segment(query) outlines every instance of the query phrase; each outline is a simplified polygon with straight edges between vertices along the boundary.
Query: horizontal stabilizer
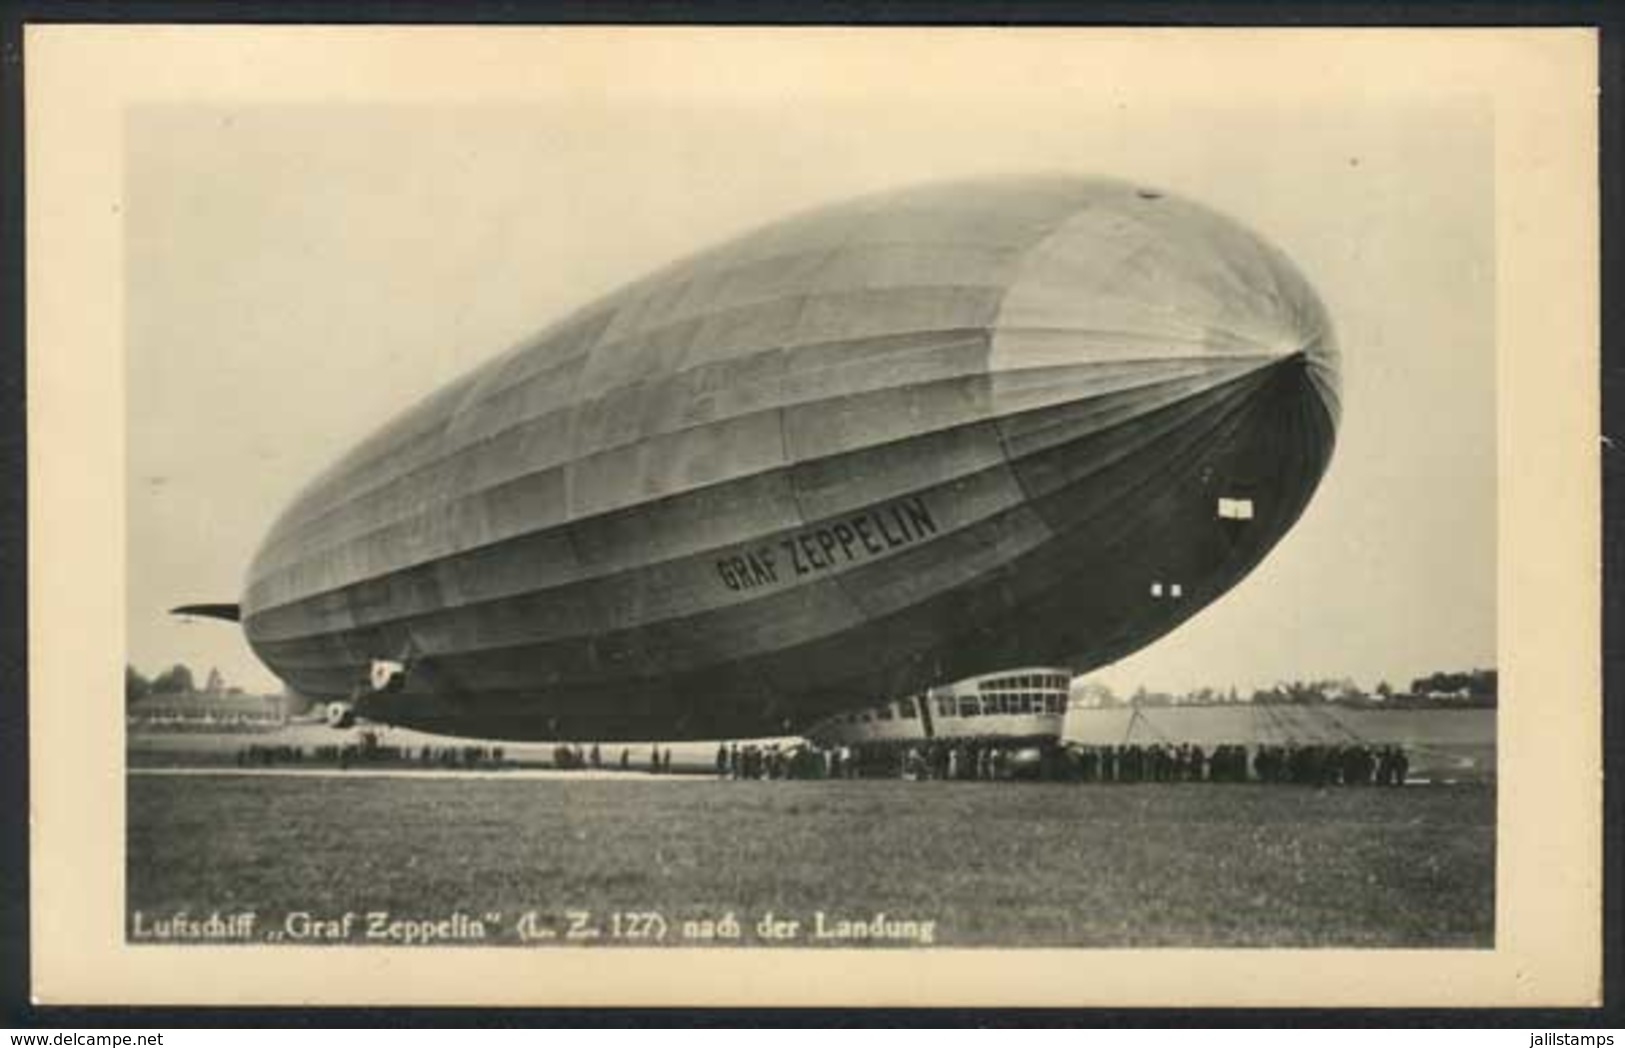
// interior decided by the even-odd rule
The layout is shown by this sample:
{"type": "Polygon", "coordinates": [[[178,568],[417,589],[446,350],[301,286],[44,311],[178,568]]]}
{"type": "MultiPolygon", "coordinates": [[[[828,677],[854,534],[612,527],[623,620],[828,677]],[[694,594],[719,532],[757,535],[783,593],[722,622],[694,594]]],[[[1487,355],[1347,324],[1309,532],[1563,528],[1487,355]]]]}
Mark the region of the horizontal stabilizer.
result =
{"type": "Polygon", "coordinates": [[[205,603],[178,606],[170,609],[170,613],[175,615],[203,617],[235,622],[240,621],[240,606],[236,603],[205,603]]]}

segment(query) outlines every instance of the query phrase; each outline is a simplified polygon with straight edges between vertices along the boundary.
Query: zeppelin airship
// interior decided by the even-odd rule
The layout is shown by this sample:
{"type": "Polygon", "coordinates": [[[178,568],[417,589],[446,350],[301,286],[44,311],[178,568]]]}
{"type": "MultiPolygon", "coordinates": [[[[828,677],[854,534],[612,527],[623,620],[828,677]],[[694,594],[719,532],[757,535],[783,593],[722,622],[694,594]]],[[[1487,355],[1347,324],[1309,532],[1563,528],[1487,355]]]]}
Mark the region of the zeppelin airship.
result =
{"type": "Polygon", "coordinates": [[[1239,223],[1196,203],[1127,181],[1077,177],[1018,177],[919,187],[861,198],[790,217],[674,264],[585,306],[410,408],[315,479],[279,517],[253,559],[240,604],[211,607],[239,620],[256,655],[294,691],[336,701],[374,721],[441,733],[512,739],[709,739],[798,733],[844,710],[1016,665],[1100,667],[1165,635],[1242,580],[1299,518],[1329,464],[1339,415],[1338,355],[1326,310],[1291,260],[1239,223]]]}

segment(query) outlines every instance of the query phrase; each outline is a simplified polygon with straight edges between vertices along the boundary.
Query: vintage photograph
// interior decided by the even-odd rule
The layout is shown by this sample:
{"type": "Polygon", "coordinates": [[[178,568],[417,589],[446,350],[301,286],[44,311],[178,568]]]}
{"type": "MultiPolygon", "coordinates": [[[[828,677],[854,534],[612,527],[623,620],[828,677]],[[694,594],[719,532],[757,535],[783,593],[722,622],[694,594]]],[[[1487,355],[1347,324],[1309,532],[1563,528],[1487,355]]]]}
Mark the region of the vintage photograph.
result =
{"type": "Polygon", "coordinates": [[[730,94],[666,93],[658,76],[601,85],[589,58],[528,104],[147,102],[124,117],[126,943],[140,945],[724,947],[1374,947],[1491,949],[1496,943],[1497,648],[1495,123],[1484,99],[1138,103],[1129,95],[1043,97],[1015,78],[875,98],[817,89],[793,99],[747,78],[730,94]]]}

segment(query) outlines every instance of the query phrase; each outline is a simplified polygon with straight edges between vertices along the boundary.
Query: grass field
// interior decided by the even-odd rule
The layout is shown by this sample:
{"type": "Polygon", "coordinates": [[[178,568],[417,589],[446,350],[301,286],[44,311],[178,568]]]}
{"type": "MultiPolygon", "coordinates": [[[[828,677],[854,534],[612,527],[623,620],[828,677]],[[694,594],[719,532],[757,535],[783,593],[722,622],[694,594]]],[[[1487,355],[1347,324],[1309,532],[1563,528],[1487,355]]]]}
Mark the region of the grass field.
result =
{"type": "Polygon", "coordinates": [[[128,899],[131,915],[255,911],[259,929],[281,929],[289,911],[330,919],[346,912],[386,911],[398,918],[441,920],[455,913],[500,915],[487,941],[518,943],[520,915],[533,911],[544,926],[563,930],[566,910],[585,911],[600,928],[618,911],[658,912],[677,945],[683,921],[734,915],[744,945],[761,945],[754,923],[768,912],[800,920],[887,917],[935,922],[934,942],[946,946],[1492,946],[1495,812],[1493,787],[1310,790],[1294,787],[838,782],[505,781],[249,777],[224,774],[193,777],[131,776],[128,780],[128,899]]]}

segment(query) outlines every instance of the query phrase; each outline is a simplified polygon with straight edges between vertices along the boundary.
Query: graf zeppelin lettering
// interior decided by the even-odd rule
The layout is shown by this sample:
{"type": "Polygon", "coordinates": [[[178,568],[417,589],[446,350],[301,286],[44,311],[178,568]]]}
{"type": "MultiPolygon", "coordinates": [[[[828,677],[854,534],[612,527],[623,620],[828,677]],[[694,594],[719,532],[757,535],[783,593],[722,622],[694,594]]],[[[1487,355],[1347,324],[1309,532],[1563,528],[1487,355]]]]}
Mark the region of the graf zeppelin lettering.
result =
{"type": "Polygon", "coordinates": [[[714,566],[723,586],[736,592],[776,584],[788,578],[811,575],[917,543],[939,532],[938,525],[922,498],[914,497],[867,509],[834,522],[802,530],[774,544],[765,544],[740,554],[718,559],[714,566]]]}

